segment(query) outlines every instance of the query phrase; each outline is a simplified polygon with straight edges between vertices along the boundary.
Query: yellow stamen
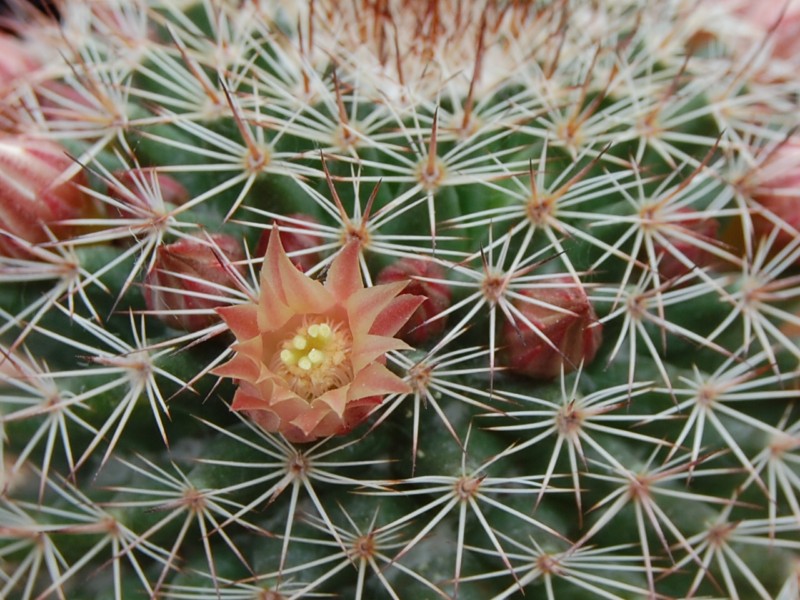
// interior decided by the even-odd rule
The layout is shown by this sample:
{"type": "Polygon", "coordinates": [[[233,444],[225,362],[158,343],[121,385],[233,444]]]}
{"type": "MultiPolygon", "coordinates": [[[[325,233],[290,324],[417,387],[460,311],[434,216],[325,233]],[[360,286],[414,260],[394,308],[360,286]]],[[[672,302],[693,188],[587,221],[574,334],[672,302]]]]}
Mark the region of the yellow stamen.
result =
{"type": "Polygon", "coordinates": [[[292,351],[288,349],[281,350],[280,357],[281,361],[288,366],[296,364],[297,360],[296,356],[292,351]]]}
{"type": "Polygon", "coordinates": [[[324,321],[303,324],[290,336],[284,341],[271,366],[275,372],[283,376],[297,394],[310,400],[332,389],[348,382],[352,376],[352,367],[349,362],[349,356],[352,340],[344,327],[324,321]]]}

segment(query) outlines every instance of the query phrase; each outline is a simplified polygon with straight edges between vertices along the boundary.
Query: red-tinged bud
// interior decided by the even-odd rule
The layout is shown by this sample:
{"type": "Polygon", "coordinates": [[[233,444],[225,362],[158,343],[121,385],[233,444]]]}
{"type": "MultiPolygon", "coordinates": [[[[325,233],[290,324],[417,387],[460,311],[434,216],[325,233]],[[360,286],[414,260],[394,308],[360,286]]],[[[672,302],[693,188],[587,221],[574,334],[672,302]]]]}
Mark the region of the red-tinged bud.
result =
{"type": "Polygon", "coordinates": [[[18,79],[22,77],[29,77],[32,72],[38,69],[40,65],[31,55],[30,51],[19,39],[12,35],[0,33],[0,90],[4,91],[9,90],[18,79]]]}
{"type": "MultiPolygon", "coordinates": [[[[288,214],[286,220],[282,219],[274,221],[279,227],[279,236],[282,244],[291,261],[299,270],[306,272],[320,262],[322,258],[319,252],[315,251],[307,252],[323,243],[323,238],[315,231],[314,226],[319,224],[316,219],[308,215],[300,213],[288,214]]],[[[258,257],[264,256],[267,248],[271,230],[264,230],[257,244],[256,253],[258,257]]]]}
{"type": "Polygon", "coordinates": [[[441,266],[433,262],[409,258],[404,258],[386,267],[379,273],[376,283],[381,284],[402,281],[409,281],[402,293],[425,297],[424,302],[420,305],[407,322],[395,336],[412,345],[422,344],[440,335],[446,327],[446,317],[439,318],[428,323],[425,322],[439,315],[451,306],[451,291],[449,286],[444,283],[445,273],[441,266]]]}
{"type": "Polygon", "coordinates": [[[560,374],[563,366],[564,372],[570,372],[582,364],[589,364],[594,358],[602,342],[602,331],[593,307],[585,291],[571,279],[565,278],[555,281],[560,286],[525,290],[521,293],[531,301],[516,300],[515,305],[530,325],[517,318],[515,323],[505,322],[502,332],[506,365],[514,372],[538,379],[552,379],[560,374]]]}
{"type": "Polygon", "coordinates": [[[185,239],[158,248],[155,266],[145,277],[145,300],[149,310],[158,311],[159,318],[171,327],[189,331],[197,331],[215,323],[220,319],[213,309],[228,304],[224,287],[235,288],[234,272],[244,273],[244,267],[239,264],[231,264],[244,260],[244,253],[240,243],[233,237],[222,234],[210,235],[211,241],[185,239]],[[205,311],[195,313],[186,311],[205,311]]]}
{"type": "Polygon", "coordinates": [[[754,33],[770,37],[774,56],[786,60],[793,60],[800,52],[800,0],[761,0],[757,3],[750,0],[722,0],[723,4],[727,4],[733,12],[745,20],[754,33]]]}
{"type": "Polygon", "coordinates": [[[719,220],[701,215],[696,211],[686,208],[675,211],[686,216],[677,220],[671,220],[662,233],[668,239],[673,249],[668,249],[660,244],[655,244],[655,250],[659,259],[658,268],[661,279],[675,279],[688,273],[693,269],[676,257],[682,255],[696,268],[702,268],[715,263],[715,255],[702,246],[716,240],[719,228],[719,220]],[[686,239],[687,236],[693,239],[686,239]]]}
{"type": "MultiPolygon", "coordinates": [[[[32,244],[50,241],[48,230],[58,239],[67,239],[78,232],[76,227],[60,223],[66,220],[96,216],[96,211],[92,199],[79,188],[87,184],[84,173],[80,171],[72,178],[62,182],[64,171],[76,165],[60,145],[48,140],[17,136],[0,137],[0,231],[4,230],[32,244]]],[[[17,256],[25,253],[24,249],[9,237],[0,233],[0,254],[17,256]]]]}
{"type": "Polygon", "coordinates": [[[792,139],[775,150],[768,163],[762,167],[752,197],[757,205],[752,217],[755,239],[765,238],[773,234],[774,229],[778,229],[772,248],[775,253],[800,237],[800,141],[792,139]],[[777,226],[776,221],[788,226],[777,226]]]}
{"type": "Polygon", "coordinates": [[[178,181],[172,177],[149,168],[137,168],[124,171],[118,171],[113,174],[115,181],[108,186],[108,195],[130,209],[114,206],[110,208],[111,216],[134,219],[146,216],[155,210],[159,210],[162,203],[179,206],[187,201],[189,197],[189,191],[178,181]]]}
{"type": "Polygon", "coordinates": [[[76,89],[72,86],[56,80],[45,80],[36,86],[35,90],[37,97],[38,104],[46,120],[77,121],[89,114],[97,113],[97,108],[93,102],[88,91],[76,89]]]}

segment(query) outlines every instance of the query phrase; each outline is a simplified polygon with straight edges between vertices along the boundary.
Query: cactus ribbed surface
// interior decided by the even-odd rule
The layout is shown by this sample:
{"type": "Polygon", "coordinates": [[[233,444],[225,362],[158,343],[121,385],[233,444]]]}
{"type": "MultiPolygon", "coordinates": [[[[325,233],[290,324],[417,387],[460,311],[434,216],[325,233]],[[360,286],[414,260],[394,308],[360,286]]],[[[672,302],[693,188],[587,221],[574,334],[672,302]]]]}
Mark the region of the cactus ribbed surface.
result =
{"type": "Polygon", "coordinates": [[[490,598],[798,598],[800,594],[800,125],[800,2],[712,0],[60,0],[41,10],[11,1],[0,51],[0,597],[89,599],[490,598]]]}

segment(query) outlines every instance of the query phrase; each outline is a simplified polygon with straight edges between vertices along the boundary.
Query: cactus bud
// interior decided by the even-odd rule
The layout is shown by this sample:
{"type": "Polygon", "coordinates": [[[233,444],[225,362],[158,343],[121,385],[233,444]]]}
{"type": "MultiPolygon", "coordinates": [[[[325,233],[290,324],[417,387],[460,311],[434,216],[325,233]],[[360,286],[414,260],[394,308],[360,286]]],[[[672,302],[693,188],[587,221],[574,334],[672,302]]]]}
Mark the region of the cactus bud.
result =
{"type": "Polygon", "coordinates": [[[789,61],[800,53],[800,37],[798,33],[800,29],[800,0],[763,0],[757,3],[746,0],[725,0],[725,4],[729,4],[734,13],[746,20],[749,26],[756,34],[769,35],[772,41],[772,56],[789,61]]]}
{"type": "Polygon", "coordinates": [[[702,268],[710,265],[714,260],[714,255],[703,247],[681,238],[686,235],[699,240],[711,241],[716,240],[720,222],[714,218],[709,218],[701,215],[692,209],[682,208],[675,212],[686,216],[669,223],[673,228],[681,233],[681,237],[670,235],[668,231],[664,232],[674,250],[669,250],[663,245],[655,243],[655,251],[659,259],[658,270],[662,279],[676,279],[690,272],[690,267],[676,257],[676,253],[682,255],[697,268],[702,268]]]}
{"type": "MultiPolygon", "coordinates": [[[[314,232],[313,226],[319,224],[316,219],[308,215],[300,213],[287,214],[286,220],[276,220],[275,223],[280,227],[279,232],[280,240],[291,261],[299,270],[306,272],[321,261],[320,252],[305,252],[321,244],[323,240],[319,235],[314,232]],[[298,220],[309,224],[305,225],[297,222],[298,220]]],[[[256,256],[262,257],[266,252],[270,236],[270,230],[264,230],[259,239],[256,250],[256,256]]]]}
{"type": "Polygon", "coordinates": [[[565,372],[572,371],[582,363],[587,364],[593,360],[601,344],[602,332],[595,311],[584,290],[568,277],[556,281],[564,286],[523,290],[522,294],[534,302],[517,300],[514,305],[538,331],[532,329],[520,319],[513,323],[506,321],[502,332],[507,366],[514,372],[538,379],[549,379],[560,375],[563,364],[565,372]]]}
{"type": "Polygon", "coordinates": [[[409,281],[403,292],[424,297],[424,301],[397,334],[399,338],[412,345],[419,345],[440,335],[444,330],[448,319],[444,317],[425,323],[446,310],[451,305],[451,289],[441,281],[429,281],[428,279],[444,280],[444,271],[438,264],[428,261],[409,258],[404,258],[385,268],[377,276],[377,283],[381,284],[402,281],[409,281]]]}
{"type": "Polygon", "coordinates": [[[37,61],[32,58],[28,49],[27,50],[20,40],[14,36],[0,33],[0,91],[4,92],[9,90],[20,77],[27,76],[40,66],[37,61]]]}
{"type": "Polygon", "coordinates": [[[197,331],[213,324],[219,320],[213,309],[225,305],[224,292],[219,286],[234,287],[234,279],[231,269],[242,272],[244,267],[233,263],[245,259],[240,243],[229,235],[218,234],[210,236],[216,248],[199,240],[184,239],[159,248],[155,265],[145,278],[145,300],[149,310],[158,311],[159,318],[171,327],[189,331],[197,331]],[[191,310],[208,312],[187,313],[191,310]]]}
{"type": "Polygon", "coordinates": [[[81,172],[66,181],[61,181],[60,176],[74,164],[63,148],[52,141],[19,136],[9,136],[0,139],[0,255],[24,255],[24,249],[1,231],[6,231],[32,244],[36,244],[49,241],[48,229],[57,239],[67,239],[75,233],[75,227],[62,224],[65,220],[94,216],[93,201],[79,188],[86,185],[85,175],[81,172]]]}
{"type": "Polygon", "coordinates": [[[776,217],[788,226],[778,230],[772,248],[776,251],[786,246],[798,237],[800,230],[800,196],[798,192],[800,188],[800,141],[791,139],[778,148],[770,158],[769,164],[765,165],[757,184],[751,194],[757,206],[752,216],[753,228],[756,239],[765,238],[771,235],[776,227],[776,217]],[[764,209],[775,216],[771,218],[767,217],[761,209],[764,209]]]}

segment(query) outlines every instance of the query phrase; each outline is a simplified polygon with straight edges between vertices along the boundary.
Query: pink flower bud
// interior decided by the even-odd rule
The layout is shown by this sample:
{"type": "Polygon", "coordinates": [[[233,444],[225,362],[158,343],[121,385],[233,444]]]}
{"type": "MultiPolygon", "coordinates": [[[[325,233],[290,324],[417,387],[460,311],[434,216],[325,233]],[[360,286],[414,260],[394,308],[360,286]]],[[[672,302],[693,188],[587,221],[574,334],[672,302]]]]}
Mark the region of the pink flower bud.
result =
{"type": "Polygon", "coordinates": [[[552,283],[564,283],[560,286],[525,290],[521,293],[534,302],[517,300],[515,306],[536,330],[518,318],[515,323],[506,322],[502,332],[506,362],[509,369],[516,373],[539,379],[549,379],[559,376],[563,365],[565,373],[574,370],[582,363],[587,364],[593,360],[601,344],[602,332],[595,312],[584,290],[571,279],[563,278],[552,283]]]}
{"type": "Polygon", "coordinates": [[[29,76],[30,73],[38,69],[40,65],[31,55],[30,50],[16,37],[8,34],[0,33],[0,91],[4,92],[10,89],[17,80],[21,77],[29,76]]]}
{"type": "Polygon", "coordinates": [[[87,183],[82,171],[69,180],[61,181],[62,174],[75,164],[63,148],[52,141],[19,136],[0,137],[0,254],[11,255],[20,255],[25,253],[22,247],[10,238],[1,234],[4,230],[32,244],[36,244],[49,241],[48,230],[58,239],[67,239],[76,233],[76,227],[62,224],[64,220],[95,216],[95,208],[90,198],[78,187],[87,183]]]}
{"type": "Polygon", "coordinates": [[[800,55],[800,0],[761,0],[757,2],[750,0],[722,0],[724,4],[729,5],[734,13],[743,18],[752,29],[762,35],[771,35],[773,47],[773,56],[783,59],[790,60],[800,55]]]}
{"type": "Polygon", "coordinates": [[[412,345],[418,345],[438,336],[444,331],[446,324],[446,316],[427,323],[426,321],[440,314],[451,306],[451,289],[443,282],[445,274],[441,266],[433,262],[409,258],[403,258],[382,270],[377,277],[377,283],[381,284],[402,281],[409,281],[403,293],[424,297],[424,301],[400,330],[396,336],[412,345]],[[415,277],[440,280],[442,281],[429,281],[417,279],[415,277]]]}
{"type": "Polygon", "coordinates": [[[38,104],[46,120],[65,121],[78,121],[87,115],[96,114],[98,110],[94,104],[88,91],[77,89],[60,81],[47,79],[37,85],[35,90],[38,104]]]}
{"type": "Polygon", "coordinates": [[[756,204],[773,214],[770,218],[757,209],[752,216],[753,226],[756,239],[769,237],[776,227],[776,217],[790,228],[780,228],[772,246],[773,251],[778,251],[794,241],[800,234],[800,181],[800,141],[793,138],[775,150],[768,163],[761,167],[757,184],[751,195],[756,204]]]}
{"type": "Polygon", "coordinates": [[[716,258],[713,254],[696,243],[683,239],[682,236],[690,236],[694,239],[708,243],[716,240],[719,227],[718,219],[701,216],[695,210],[683,208],[675,212],[686,215],[685,218],[670,221],[669,225],[663,232],[675,250],[670,250],[659,244],[655,244],[656,253],[659,258],[658,269],[661,279],[672,279],[680,277],[690,272],[690,268],[676,257],[676,253],[682,255],[697,268],[701,268],[711,265],[716,258]],[[680,233],[681,237],[670,235],[670,227],[680,233]]]}
{"type": "MultiPolygon", "coordinates": [[[[319,224],[316,219],[308,215],[300,213],[295,213],[286,216],[292,221],[282,219],[274,221],[279,227],[279,237],[285,252],[290,255],[290,259],[300,271],[306,272],[320,262],[321,256],[319,252],[304,252],[322,244],[323,238],[314,232],[314,226],[319,224]],[[308,225],[295,222],[297,221],[308,223],[308,225]]],[[[256,250],[256,256],[261,257],[265,254],[270,236],[270,230],[264,230],[258,242],[256,250]]]]}
{"type": "Polygon", "coordinates": [[[145,278],[145,300],[149,310],[158,311],[159,318],[171,327],[189,331],[197,331],[213,324],[219,320],[213,309],[228,304],[225,300],[226,292],[220,286],[234,288],[235,280],[232,271],[244,272],[243,265],[230,264],[244,259],[244,254],[240,243],[233,237],[222,234],[210,235],[216,249],[210,243],[199,240],[186,239],[159,247],[155,265],[145,278]],[[190,310],[207,311],[195,313],[181,312],[190,310]]]}
{"type": "Polygon", "coordinates": [[[123,204],[130,207],[130,210],[117,207],[110,207],[111,216],[129,219],[141,218],[156,208],[155,203],[160,200],[167,204],[180,205],[186,202],[189,197],[188,191],[179,181],[168,175],[146,168],[136,168],[125,171],[118,171],[113,174],[116,182],[108,186],[108,195],[123,204]]]}

